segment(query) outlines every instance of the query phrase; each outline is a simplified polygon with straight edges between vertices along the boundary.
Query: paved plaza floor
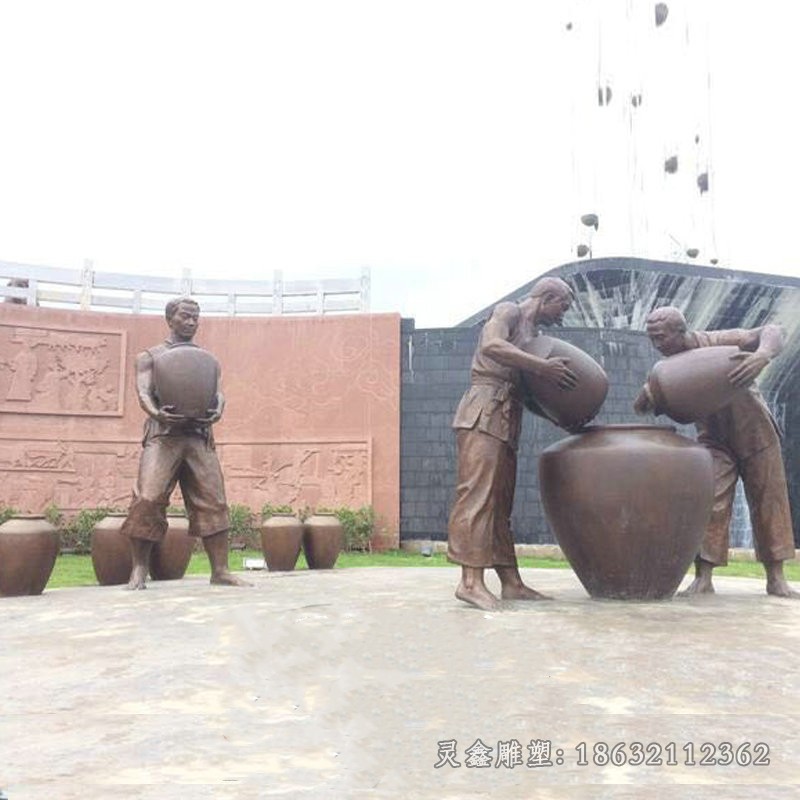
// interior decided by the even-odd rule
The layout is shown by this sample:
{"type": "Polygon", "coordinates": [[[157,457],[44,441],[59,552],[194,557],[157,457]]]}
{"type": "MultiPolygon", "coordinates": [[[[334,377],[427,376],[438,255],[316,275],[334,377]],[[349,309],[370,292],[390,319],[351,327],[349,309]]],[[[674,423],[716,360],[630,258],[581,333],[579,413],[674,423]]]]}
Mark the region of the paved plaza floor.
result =
{"type": "Polygon", "coordinates": [[[522,570],[525,581],[556,598],[545,603],[516,603],[492,614],[473,609],[454,600],[455,568],[337,569],[328,572],[248,573],[250,588],[211,587],[203,577],[151,584],[146,592],[131,593],[114,586],[51,590],[39,597],[0,599],[0,680],[4,689],[0,722],[0,786],[10,800],[142,798],[438,798],[797,798],[800,794],[800,603],[766,597],[762,580],[718,578],[716,596],[647,603],[590,600],[570,570],[522,570]]]}

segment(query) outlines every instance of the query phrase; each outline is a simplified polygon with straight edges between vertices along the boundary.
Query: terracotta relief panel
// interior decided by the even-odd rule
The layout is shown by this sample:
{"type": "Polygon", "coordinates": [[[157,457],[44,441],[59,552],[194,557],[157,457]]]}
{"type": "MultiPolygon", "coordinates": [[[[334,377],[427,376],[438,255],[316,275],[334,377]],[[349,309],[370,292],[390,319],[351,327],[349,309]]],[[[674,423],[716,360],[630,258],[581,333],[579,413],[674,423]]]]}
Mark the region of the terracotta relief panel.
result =
{"type": "Polygon", "coordinates": [[[0,440],[0,479],[4,504],[25,512],[40,512],[53,503],[62,510],[74,510],[104,506],[111,507],[127,507],[136,475],[141,447],[139,442],[78,442],[14,440],[0,440]]]}
{"type": "MultiPolygon", "coordinates": [[[[217,445],[230,503],[246,503],[256,512],[266,503],[290,505],[297,509],[305,507],[359,507],[371,503],[371,453],[368,441],[345,442],[291,442],[217,445]]],[[[127,508],[137,474],[141,447],[140,442],[98,442],[28,441],[1,439],[0,444],[0,480],[3,486],[3,503],[21,511],[40,512],[53,503],[64,512],[96,507],[127,508]]],[[[181,505],[180,491],[176,490],[171,500],[172,504],[181,505]]]]}
{"type": "Polygon", "coordinates": [[[291,506],[295,509],[306,507],[334,507],[347,506],[355,508],[371,503],[371,449],[367,441],[332,442],[319,441],[277,442],[217,445],[225,481],[229,502],[244,502],[257,512],[266,503],[291,506]]]}
{"type": "Polygon", "coordinates": [[[0,411],[13,413],[100,416],[121,416],[123,411],[125,332],[58,329],[0,323],[0,411]]]}

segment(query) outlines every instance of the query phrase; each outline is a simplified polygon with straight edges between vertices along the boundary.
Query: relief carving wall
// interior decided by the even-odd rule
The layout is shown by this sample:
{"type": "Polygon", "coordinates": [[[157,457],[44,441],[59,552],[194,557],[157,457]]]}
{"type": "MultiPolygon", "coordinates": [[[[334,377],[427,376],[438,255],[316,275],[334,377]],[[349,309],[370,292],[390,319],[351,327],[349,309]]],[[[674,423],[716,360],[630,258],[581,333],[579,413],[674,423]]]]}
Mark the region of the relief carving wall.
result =
{"type": "Polygon", "coordinates": [[[108,415],[120,416],[123,412],[125,340],[125,332],[102,332],[87,330],[65,330],[0,323],[0,411],[25,414],[108,415]]]}
{"type": "MultiPolygon", "coordinates": [[[[305,507],[359,507],[371,503],[371,463],[369,442],[274,442],[217,444],[230,501],[248,504],[256,512],[266,503],[291,506],[298,509],[305,507]]],[[[5,504],[24,510],[40,510],[53,503],[66,512],[99,506],[127,508],[136,477],[141,449],[140,442],[82,442],[0,440],[0,483],[5,504]]],[[[171,503],[181,504],[180,493],[176,490],[171,503]]]]}
{"type": "MultiPolygon", "coordinates": [[[[202,317],[197,343],[211,351],[222,365],[222,387],[227,400],[225,415],[214,430],[230,503],[243,503],[258,511],[266,503],[303,508],[373,505],[382,527],[377,546],[394,546],[399,540],[399,443],[400,321],[399,315],[350,315],[338,317],[226,318],[202,317]]],[[[136,353],[165,339],[166,327],[162,317],[68,311],[4,304],[0,306],[0,504],[38,513],[53,503],[66,512],[101,506],[126,508],[137,473],[144,416],[136,399],[133,370],[136,353]]],[[[177,491],[172,502],[181,503],[177,491]]]]}

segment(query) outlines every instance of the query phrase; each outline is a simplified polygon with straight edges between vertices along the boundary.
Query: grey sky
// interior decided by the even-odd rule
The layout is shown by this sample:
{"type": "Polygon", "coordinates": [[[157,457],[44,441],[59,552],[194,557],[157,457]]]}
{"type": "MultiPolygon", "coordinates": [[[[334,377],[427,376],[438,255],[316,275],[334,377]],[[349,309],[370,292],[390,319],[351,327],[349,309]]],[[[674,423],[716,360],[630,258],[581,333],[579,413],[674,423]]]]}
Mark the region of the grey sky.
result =
{"type": "Polygon", "coordinates": [[[622,0],[527,2],[298,0],[269,2],[0,0],[0,259],[74,268],[90,257],[97,269],[174,274],[189,266],[197,275],[251,277],[282,269],[286,278],[359,274],[362,265],[372,268],[373,308],[415,316],[419,325],[450,325],[550,267],[569,261],[589,232],[593,254],[683,258],[685,247],[700,242],[699,264],[717,257],[721,266],[799,275],[795,226],[798,167],[796,4],[771,0],[754,5],[698,0],[668,3],[672,13],[658,32],[651,17],[654,4],[622,0]],[[677,180],[665,181],[663,155],[676,147],[683,153],[677,180]],[[710,166],[711,192],[700,197],[694,182],[702,161],[710,166]],[[612,83],[615,96],[607,110],[597,107],[597,83],[612,83]],[[601,228],[592,234],[577,222],[587,210],[600,210],[601,228]],[[643,91],[641,114],[630,112],[630,96],[643,91]]]}

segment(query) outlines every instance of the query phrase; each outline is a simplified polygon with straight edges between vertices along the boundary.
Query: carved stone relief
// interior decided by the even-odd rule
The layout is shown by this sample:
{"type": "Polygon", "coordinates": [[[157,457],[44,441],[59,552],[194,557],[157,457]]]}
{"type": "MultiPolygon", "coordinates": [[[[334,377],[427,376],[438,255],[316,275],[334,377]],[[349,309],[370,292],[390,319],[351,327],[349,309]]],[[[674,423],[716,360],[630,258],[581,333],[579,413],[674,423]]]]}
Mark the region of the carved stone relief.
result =
{"type": "Polygon", "coordinates": [[[369,443],[364,441],[340,442],[280,442],[241,444],[223,444],[218,447],[229,499],[245,503],[255,510],[260,510],[265,503],[276,505],[289,505],[296,509],[307,507],[359,507],[371,503],[371,455],[369,443]]]}
{"type": "MultiPolygon", "coordinates": [[[[348,506],[355,508],[371,503],[371,453],[369,443],[364,441],[343,442],[275,442],[248,444],[217,444],[230,502],[245,503],[258,512],[265,503],[291,505],[295,508],[348,506]]],[[[40,512],[53,503],[64,512],[97,507],[127,508],[136,478],[141,448],[140,442],[102,442],[28,441],[0,439],[0,480],[3,484],[3,503],[25,512],[40,512]]],[[[177,489],[170,502],[177,505],[182,503],[177,489]]]]}
{"type": "Polygon", "coordinates": [[[125,346],[125,332],[54,329],[0,323],[0,412],[101,416],[120,416],[123,411],[123,397],[125,346]]]}

